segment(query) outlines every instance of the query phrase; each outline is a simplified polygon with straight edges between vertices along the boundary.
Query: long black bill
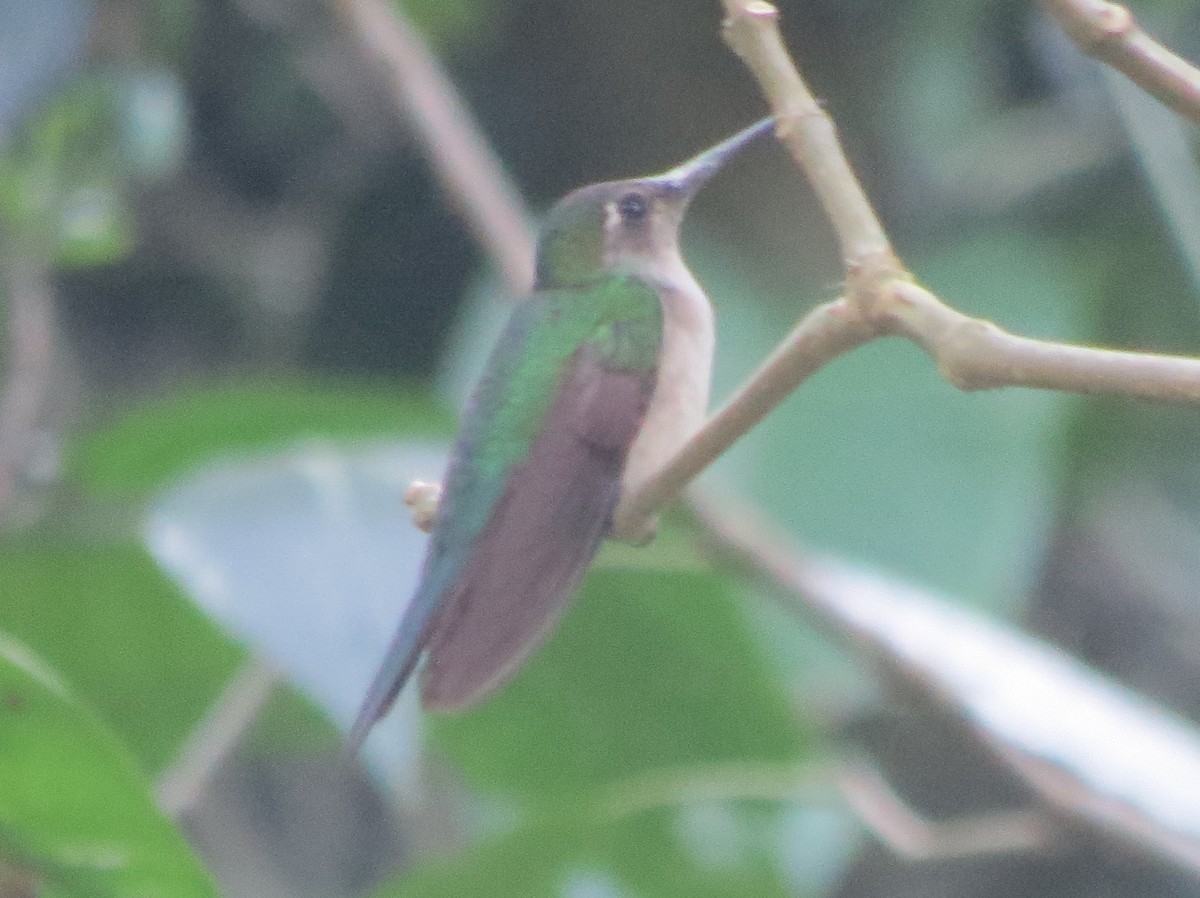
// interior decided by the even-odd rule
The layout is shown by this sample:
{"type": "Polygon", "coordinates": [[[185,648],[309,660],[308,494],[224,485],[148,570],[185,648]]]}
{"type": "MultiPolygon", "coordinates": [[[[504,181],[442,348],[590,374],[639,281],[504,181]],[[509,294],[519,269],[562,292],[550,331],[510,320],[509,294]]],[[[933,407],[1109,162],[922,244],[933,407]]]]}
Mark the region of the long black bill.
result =
{"type": "Polygon", "coordinates": [[[721,169],[728,160],[753,141],[774,129],[775,117],[767,117],[654,179],[665,182],[689,196],[693,195],[721,169]]]}

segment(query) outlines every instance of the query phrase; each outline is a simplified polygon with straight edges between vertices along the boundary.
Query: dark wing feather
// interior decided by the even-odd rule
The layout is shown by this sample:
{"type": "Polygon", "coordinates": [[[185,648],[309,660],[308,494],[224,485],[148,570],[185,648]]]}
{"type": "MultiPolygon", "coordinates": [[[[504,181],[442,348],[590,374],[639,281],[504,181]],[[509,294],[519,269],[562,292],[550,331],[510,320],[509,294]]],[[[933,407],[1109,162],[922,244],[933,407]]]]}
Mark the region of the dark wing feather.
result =
{"type": "Polygon", "coordinates": [[[546,636],[561,614],[602,541],[617,499],[627,452],[640,427],[655,385],[656,371],[608,367],[592,344],[584,344],[574,357],[567,376],[524,463],[511,478],[457,582],[448,593],[429,638],[421,685],[423,703],[428,709],[451,710],[476,703],[507,680],[546,636]]]}

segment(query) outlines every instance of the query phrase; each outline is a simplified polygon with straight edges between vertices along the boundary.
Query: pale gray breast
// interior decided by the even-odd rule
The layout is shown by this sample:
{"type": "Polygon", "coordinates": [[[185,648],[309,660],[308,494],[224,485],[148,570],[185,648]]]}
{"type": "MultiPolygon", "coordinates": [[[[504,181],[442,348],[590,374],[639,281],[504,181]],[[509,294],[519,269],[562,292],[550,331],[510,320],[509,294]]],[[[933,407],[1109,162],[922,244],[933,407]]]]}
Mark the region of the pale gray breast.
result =
{"type": "Polygon", "coordinates": [[[624,512],[627,496],[666,464],[704,423],[708,407],[715,340],[714,314],[706,295],[689,272],[681,265],[659,291],[664,313],[664,332],[656,387],[642,427],[629,452],[622,481],[622,497],[613,516],[613,537],[638,541],[639,534],[627,525],[624,512]]]}

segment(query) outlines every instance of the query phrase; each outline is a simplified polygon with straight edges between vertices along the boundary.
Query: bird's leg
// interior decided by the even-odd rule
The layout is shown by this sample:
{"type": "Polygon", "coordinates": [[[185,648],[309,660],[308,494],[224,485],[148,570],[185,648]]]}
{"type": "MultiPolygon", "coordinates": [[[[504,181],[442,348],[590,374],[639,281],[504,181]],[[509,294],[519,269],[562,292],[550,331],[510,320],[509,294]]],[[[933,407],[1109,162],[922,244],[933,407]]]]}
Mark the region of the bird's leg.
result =
{"type": "Polygon", "coordinates": [[[431,531],[442,493],[442,484],[417,480],[411,483],[404,494],[404,503],[410,510],[413,522],[417,528],[426,533],[431,531]]]}

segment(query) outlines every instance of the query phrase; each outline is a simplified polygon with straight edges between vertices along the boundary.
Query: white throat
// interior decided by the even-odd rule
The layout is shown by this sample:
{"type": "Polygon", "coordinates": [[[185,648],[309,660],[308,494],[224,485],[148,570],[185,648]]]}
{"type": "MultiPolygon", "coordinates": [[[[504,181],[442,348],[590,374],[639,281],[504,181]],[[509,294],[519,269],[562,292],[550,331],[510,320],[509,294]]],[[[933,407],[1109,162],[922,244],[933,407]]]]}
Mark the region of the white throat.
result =
{"type": "Polygon", "coordinates": [[[643,276],[658,287],[663,310],[663,337],[657,381],[643,424],[628,453],[621,488],[621,496],[613,516],[612,537],[641,543],[653,534],[653,527],[634,527],[626,520],[628,499],[631,493],[663,467],[701,427],[707,416],[715,341],[714,313],[706,295],[678,256],[664,266],[661,259],[643,276]]]}

